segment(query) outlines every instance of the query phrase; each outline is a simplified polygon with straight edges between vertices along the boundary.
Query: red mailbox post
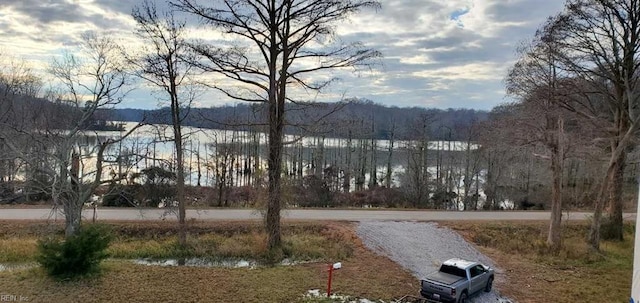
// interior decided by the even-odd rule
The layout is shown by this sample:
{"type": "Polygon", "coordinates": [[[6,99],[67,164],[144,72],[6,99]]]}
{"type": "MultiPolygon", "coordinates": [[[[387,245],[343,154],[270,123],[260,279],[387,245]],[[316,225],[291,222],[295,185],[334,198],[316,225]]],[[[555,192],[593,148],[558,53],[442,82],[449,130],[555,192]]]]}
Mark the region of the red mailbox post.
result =
{"type": "Polygon", "coordinates": [[[330,264],[329,263],[328,274],[328,280],[327,293],[327,297],[330,297],[331,293],[332,275],[334,270],[337,270],[341,268],[341,264],[339,261],[338,263],[330,264]]]}

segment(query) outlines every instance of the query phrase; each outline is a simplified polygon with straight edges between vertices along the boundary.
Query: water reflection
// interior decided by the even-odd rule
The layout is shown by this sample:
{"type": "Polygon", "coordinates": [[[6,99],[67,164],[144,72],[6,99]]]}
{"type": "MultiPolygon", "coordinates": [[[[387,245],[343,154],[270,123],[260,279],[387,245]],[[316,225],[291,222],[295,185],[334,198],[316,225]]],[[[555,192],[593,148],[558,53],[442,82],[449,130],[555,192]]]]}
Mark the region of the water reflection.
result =
{"type": "MultiPolygon", "coordinates": [[[[213,260],[205,258],[194,258],[172,259],[161,259],[141,258],[133,261],[135,264],[151,266],[161,266],[165,267],[184,266],[196,267],[219,268],[248,268],[252,269],[261,266],[259,262],[250,260],[238,259],[233,259],[213,260]]],[[[284,266],[289,266],[313,262],[316,261],[294,261],[289,259],[285,259],[277,264],[284,266]]]]}
{"type": "MultiPolygon", "coordinates": [[[[379,176],[373,179],[380,184],[390,163],[393,172],[391,186],[400,186],[400,179],[397,175],[404,173],[408,160],[407,148],[416,142],[402,141],[394,141],[392,149],[390,140],[353,139],[310,137],[298,138],[287,134],[284,141],[292,143],[285,146],[283,154],[283,173],[296,179],[311,174],[334,174],[336,179],[351,178],[350,190],[361,189],[370,183],[374,172],[379,176]]],[[[263,182],[266,177],[267,162],[266,164],[267,140],[266,134],[257,132],[205,129],[193,127],[183,127],[184,139],[185,182],[189,185],[212,185],[223,178],[233,186],[251,185],[257,182],[263,182]]],[[[106,180],[119,176],[123,177],[150,167],[162,167],[171,171],[174,165],[175,154],[172,140],[172,129],[170,125],[145,125],[136,130],[130,137],[117,144],[110,146],[105,155],[105,166],[102,178],[106,180]]],[[[83,167],[89,169],[82,172],[84,177],[91,180],[91,167],[95,166],[96,144],[106,138],[118,138],[137,125],[135,122],[125,122],[125,131],[97,131],[87,132],[81,143],[83,158],[83,167]]],[[[429,141],[426,146],[431,151],[463,151],[467,149],[466,142],[450,141],[429,141]]],[[[469,149],[477,149],[478,145],[472,144],[469,149]]],[[[435,166],[428,169],[435,170],[435,166]]]]}

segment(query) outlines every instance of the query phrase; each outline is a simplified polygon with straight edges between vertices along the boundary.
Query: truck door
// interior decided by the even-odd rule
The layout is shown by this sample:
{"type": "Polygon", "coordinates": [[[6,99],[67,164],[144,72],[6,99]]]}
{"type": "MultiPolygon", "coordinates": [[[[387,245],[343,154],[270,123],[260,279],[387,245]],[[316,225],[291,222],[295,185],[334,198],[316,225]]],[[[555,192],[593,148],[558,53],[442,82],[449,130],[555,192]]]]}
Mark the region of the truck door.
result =
{"type": "Polygon", "coordinates": [[[481,265],[477,265],[475,266],[474,266],[469,269],[470,279],[470,293],[474,293],[482,289],[486,286],[486,272],[483,266],[481,265]]]}

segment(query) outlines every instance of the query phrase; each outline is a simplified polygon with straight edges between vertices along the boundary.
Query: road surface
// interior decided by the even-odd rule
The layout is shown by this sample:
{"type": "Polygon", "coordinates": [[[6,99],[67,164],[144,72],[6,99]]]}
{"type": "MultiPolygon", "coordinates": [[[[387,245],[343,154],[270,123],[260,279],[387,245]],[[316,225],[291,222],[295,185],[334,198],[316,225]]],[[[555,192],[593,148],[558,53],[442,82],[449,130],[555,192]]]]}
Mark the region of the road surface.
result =
{"type": "MultiPolygon", "coordinates": [[[[518,221],[537,220],[549,220],[551,213],[542,211],[453,211],[413,210],[351,210],[329,209],[289,209],[281,211],[283,219],[298,220],[332,220],[365,221],[455,221],[476,220],[480,221],[501,220],[514,220],[518,221]]],[[[97,208],[97,220],[176,220],[176,215],[164,209],[105,208],[97,208]]],[[[258,220],[262,219],[260,211],[252,209],[204,209],[200,210],[190,209],[187,212],[187,219],[205,220],[258,220]]],[[[0,220],[38,220],[57,219],[61,220],[65,217],[60,213],[53,212],[48,208],[0,208],[0,220]]],[[[585,220],[593,214],[589,212],[563,212],[563,220],[585,220]]],[[[93,209],[86,209],[83,213],[83,219],[89,219],[93,218],[93,209]]],[[[636,213],[624,213],[624,219],[633,221],[636,217],[636,213]]]]}

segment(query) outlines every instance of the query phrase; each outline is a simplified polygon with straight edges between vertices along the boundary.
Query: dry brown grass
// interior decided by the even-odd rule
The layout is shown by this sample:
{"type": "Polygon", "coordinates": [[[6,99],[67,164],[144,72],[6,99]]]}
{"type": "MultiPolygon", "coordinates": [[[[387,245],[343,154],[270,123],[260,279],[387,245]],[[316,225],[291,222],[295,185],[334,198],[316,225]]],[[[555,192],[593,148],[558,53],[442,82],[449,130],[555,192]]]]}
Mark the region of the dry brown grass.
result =
{"type": "Polygon", "coordinates": [[[496,285],[502,293],[520,303],[549,302],[565,303],[574,302],[629,302],[633,261],[633,225],[626,226],[626,240],[622,242],[603,241],[601,245],[602,254],[590,254],[585,240],[588,229],[587,223],[571,223],[564,226],[564,247],[558,254],[550,254],[545,243],[548,222],[524,223],[520,222],[482,223],[463,223],[457,222],[445,224],[460,232],[468,240],[477,244],[480,249],[498,264],[506,278],[496,285]]]}
{"type": "MultiPolygon", "coordinates": [[[[177,247],[177,225],[173,222],[109,222],[115,238],[108,250],[112,257],[121,259],[144,258],[200,257],[215,259],[263,258],[268,255],[266,244],[266,235],[261,224],[255,221],[235,222],[189,222],[187,249],[177,247]]],[[[282,225],[284,256],[296,260],[310,260],[339,259],[351,256],[353,252],[353,244],[351,240],[344,241],[344,235],[323,223],[288,222],[282,225]]],[[[62,238],[63,228],[61,224],[49,224],[45,222],[30,222],[16,221],[9,223],[0,221],[0,262],[34,261],[37,250],[37,239],[53,236],[62,238]]]]}
{"type": "MultiPolygon", "coordinates": [[[[28,297],[30,302],[301,302],[307,290],[317,288],[326,291],[327,263],[339,261],[343,262],[343,269],[334,272],[333,292],[351,296],[386,300],[417,292],[417,282],[409,273],[387,258],[374,254],[366,249],[355,234],[350,223],[330,222],[312,223],[285,223],[284,238],[290,253],[309,256],[320,255],[327,261],[293,266],[262,267],[254,269],[241,268],[237,269],[183,267],[161,267],[137,265],[125,260],[109,260],[103,266],[104,270],[101,276],[73,282],[58,282],[47,277],[40,268],[0,273],[0,293],[28,297]],[[327,247],[315,247],[322,244],[327,247]],[[319,242],[318,237],[325,239],[319,242]]],[[[251,222],[239,222],[219,223],[192,223],[190,232],[191,238],[216,243],[221,251],[245,251],[251,254],[260,253],[264,244],[259,225],[251,222]],[[242,239],[236,242],[229,240],[236,237],[242,239]]],[[[124,223],[113,224],[120,239],[115,242],[128,239],[134,242],[122,244],[129,249],[138,248],[142,250],[163,249],[164,241],[172,237],[173,227],[160,223],[124,223]],[[145,240],[134,245],[130,244],[141,239],[145,240]],[[144,242],[144,247],[134,246],[144,242]]],[[[20,231],[21,237],[31,237],[40,233],[38,228],[23,226],[31,232],[20,231]]]]}
{"type": "MultiPolygon", "coordinates": [[[[308,260],[324,260],[302,265],[235,269],[180,267],[161,267],[136,265],[126,260],[111,260],[105,263],[103,275],[85,280],[63,283],[47,278],[41,268],[0,273],[0,295],[5,294],[28,297],[31,302],[272,302],[301,302],[307,290],[317,288],[326,290],[327,263],[339,261],[343,262],[343,269],[335,272],[334,291],[354,297],[389,300],[407,294],[416,294],[419,287],[417,279],[393,262],[366,249],[355,234],[351,225],[344,222],[286,222],[283,226],[286,253],[308,260]]],[[[587,227],[586,223],[571,223],[565,226],[564,249],[557,255],[550,255],[544,243],[547,222],[522,223],[518,222],[456,222],[444,224],[459,232],[468,240],[473,242],[499,265],[503,279],[496,280],[496,286],[503,294],[520,302],[628,302],[632,268],[633,244],[633,226],[627,226],[626,242],[602,242],[603,255],[589,254],[584,242],[587,227]]],[[[258,222],[190,222],[190,255],[243,256],[260,256],[265,252],[264,235],[258,222]]],[[[121,256],[140,257],[152,255],[167,256],[185,252],[175,251],[175,222],[113,222],[112,225],[117,236],[109,250],[121,256]]],[[[20,261],[34,253],[36,238],[53,233],[61,236],[61,225],[52,226],[39,222],[0,222],[0,259],[20,261]]]]}

